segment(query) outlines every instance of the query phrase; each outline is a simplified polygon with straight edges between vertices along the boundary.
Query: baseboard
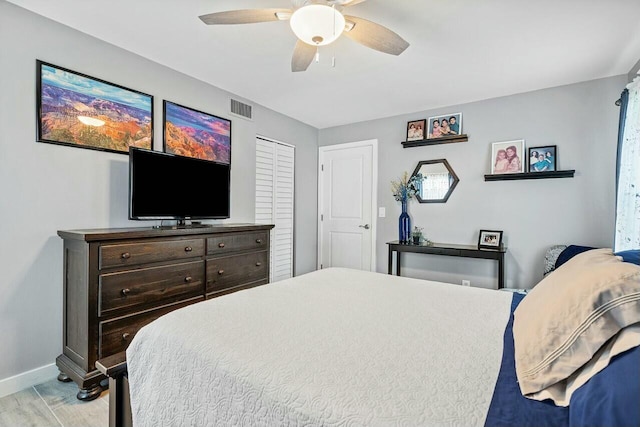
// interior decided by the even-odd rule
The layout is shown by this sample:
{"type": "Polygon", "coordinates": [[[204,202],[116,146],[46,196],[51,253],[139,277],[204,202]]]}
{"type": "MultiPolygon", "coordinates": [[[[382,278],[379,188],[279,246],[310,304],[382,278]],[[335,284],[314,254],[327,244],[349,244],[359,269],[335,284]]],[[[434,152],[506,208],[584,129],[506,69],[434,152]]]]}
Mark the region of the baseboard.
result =
{"type": "Polygon", "coordinates": [[[50,380],[56,378],[59,372],[54,362],[52,363],[8,378],[0,380],[0,398],[28,388],[33,386],[50,380]]]}

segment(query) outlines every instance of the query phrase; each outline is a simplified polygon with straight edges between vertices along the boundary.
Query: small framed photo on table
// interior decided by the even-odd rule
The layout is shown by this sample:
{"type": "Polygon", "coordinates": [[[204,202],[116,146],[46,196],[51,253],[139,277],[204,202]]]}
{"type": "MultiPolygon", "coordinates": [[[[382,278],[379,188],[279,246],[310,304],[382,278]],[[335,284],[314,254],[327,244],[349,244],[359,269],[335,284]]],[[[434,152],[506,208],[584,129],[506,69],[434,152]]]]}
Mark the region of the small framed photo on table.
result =
{"type": "Polygon", "coordinates": [[[425,139],[425,135],[426,119],[411,121],[407,123],[407,141],[412,141],[421,140],[425,139]]]}
{"type": "Polygon", "coordinates": [[[480,230],[479,234],[478,247],[480,249],[500,249],[502,245],[502,240],[503,232],[494,230],[480,230]]]}
{"type": "Polygon", "coordinates": [[[556,170],[557,154],[557,146],[552,146],[532,147],[528,149],[529,167],[529,172],[535,172],[554,171],[556,170]]]}

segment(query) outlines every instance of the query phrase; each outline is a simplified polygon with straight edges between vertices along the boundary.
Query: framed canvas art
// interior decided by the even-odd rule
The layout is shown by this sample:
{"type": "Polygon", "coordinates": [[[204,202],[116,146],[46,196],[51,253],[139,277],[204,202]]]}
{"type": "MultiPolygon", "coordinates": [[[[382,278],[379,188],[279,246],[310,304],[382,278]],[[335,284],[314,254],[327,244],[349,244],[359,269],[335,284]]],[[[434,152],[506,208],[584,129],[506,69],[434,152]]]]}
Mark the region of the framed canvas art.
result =
{"type": "Polygon", "coordinates": [[[135,147],[151,149],[153,144],[153,96],[109,82],[41,61],[37,59],[37,141],[42,142],[125,154],[129,155],[129,147],[135,147]]]}
{"type": "Polygon", "coordinates": [[[163,147],[165,152],[183,156],[192,157],[227,164],[231,163],[231,121],[217,116],[180,105],[164,100],[163,105],[164,127],[164,136],[163,147]]]}

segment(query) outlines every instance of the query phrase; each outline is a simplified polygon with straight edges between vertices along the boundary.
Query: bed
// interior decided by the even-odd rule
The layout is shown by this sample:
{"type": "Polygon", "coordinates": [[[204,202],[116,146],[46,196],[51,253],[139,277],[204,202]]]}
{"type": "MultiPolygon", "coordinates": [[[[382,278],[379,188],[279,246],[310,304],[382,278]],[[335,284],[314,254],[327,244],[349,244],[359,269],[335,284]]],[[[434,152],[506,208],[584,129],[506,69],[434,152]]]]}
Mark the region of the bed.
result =
{"type": "MultiPolygon", "coordinates": [[[[640,415],[636,399],[640,399],[640,348],[627,343],[623,350],[607,353],[606,366],[591,367],[588,380],[567,379],[576,389],[563,388],[562,398],[544,388],[536,401],[535,392],[523,397],[524,377],[516,367],[516,358],[526,368],[527,358],[518,353],[518,311],[524,295],[331,267],[292,279],[202,302],[167,314],[140,330],[126,352],[126,368],[134,426],[283,425],[338,425],[505,426],[640,425],[640,415]],[[555,405],[553,399],[570,398],[571,404],[555,405]]],[[[640,302],[632,298],[625,315],[631,313],[604,342],[609,343],[621,332],[634,330],[633,313],[640,315],[640,302]]],[[[624,275],[640,300],[640,268],[624,275]]],[[[570,275],[569,267],[562,267],[550,276],[570,275]]],[[[520,320],[521,329],[531,334],[531,322],[520,320]]],[[[519,310],[536,309],[534,302],[519,310]]]]}

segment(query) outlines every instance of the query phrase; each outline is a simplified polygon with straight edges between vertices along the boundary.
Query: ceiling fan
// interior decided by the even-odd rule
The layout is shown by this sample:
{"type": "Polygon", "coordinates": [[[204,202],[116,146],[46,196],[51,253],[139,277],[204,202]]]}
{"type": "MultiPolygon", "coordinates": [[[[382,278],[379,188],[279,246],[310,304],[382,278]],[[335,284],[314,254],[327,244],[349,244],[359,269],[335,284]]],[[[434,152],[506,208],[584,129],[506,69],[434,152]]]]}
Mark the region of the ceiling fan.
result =
{"type": "Polygon", "coordinates": [[[410,44],[394,32],[384,26],[364,19],[342,13],[348,7],[364,2],[366,0],[292,0],[293,9],[255,9],[235,10],[214,13],[198,16],[206,25],[242,24],[257,23],[272,21],[289,21],[292,29],[298,39],[294,49],[291,66],[293,72],[305,71],[316,56],[319,46],[330,44],[343,34],[355,41],[367,47],[386,53],[399,56],[410,44]]]}

